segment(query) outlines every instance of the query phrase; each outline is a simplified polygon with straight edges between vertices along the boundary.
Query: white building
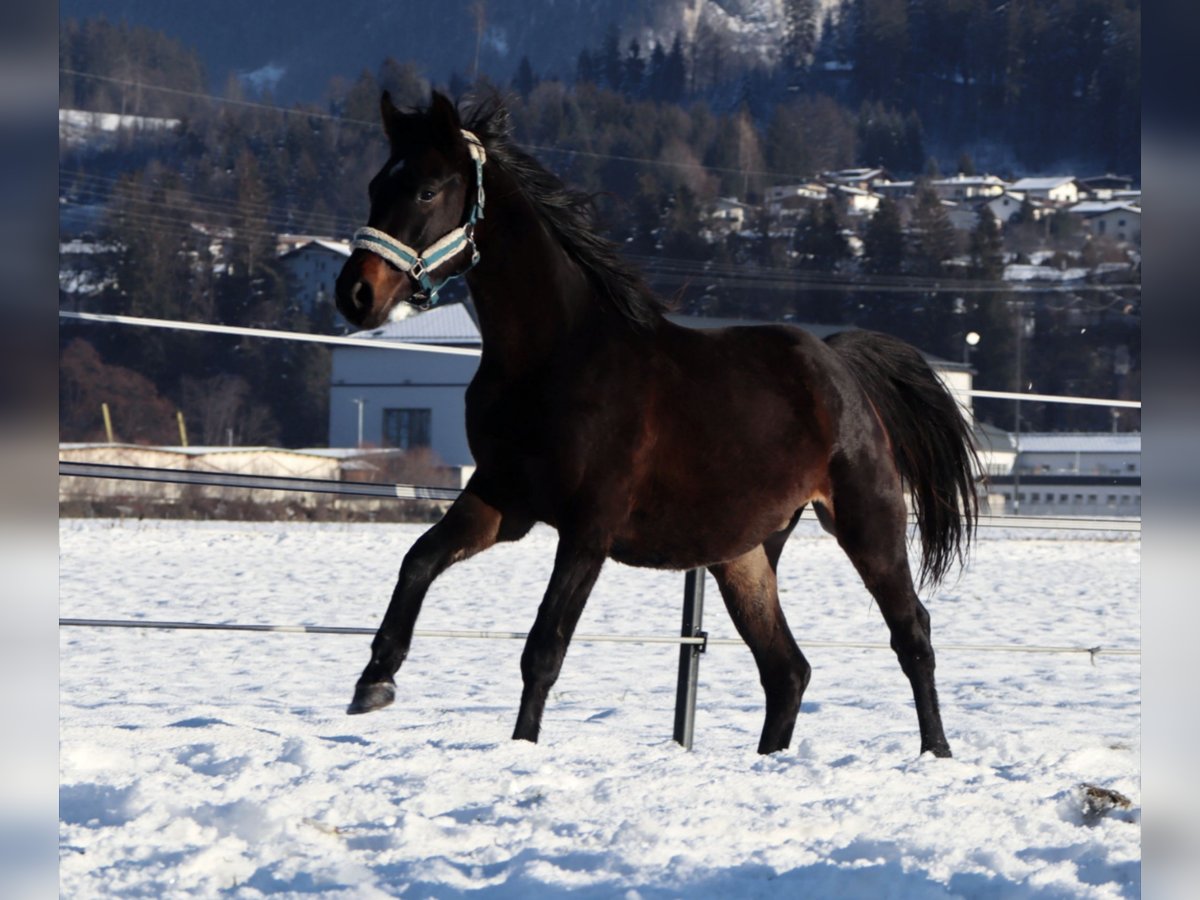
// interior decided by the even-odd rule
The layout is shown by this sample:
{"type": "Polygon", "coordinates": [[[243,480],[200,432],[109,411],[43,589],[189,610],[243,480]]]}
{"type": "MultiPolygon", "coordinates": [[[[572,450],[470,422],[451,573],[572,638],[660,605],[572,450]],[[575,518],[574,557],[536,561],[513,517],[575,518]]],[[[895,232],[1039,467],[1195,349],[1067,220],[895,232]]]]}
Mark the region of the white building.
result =
{"type": "Polygon", "coordinates": [[[356,337],[379,340],[380,349],[334,346],[331,356],[330,421],[329,441],[330,447],[429,448],[448,466],[473,466],[465,431],[465,391],[478,366],[481,338],[475,322],[463,304],[453,304],[387,323],[378,329],[357,333],[356,337]],[[416,348],[434,346],[467,353],[428,352],[416,348]]]}
{"type": "Polygon", "coordinates": [[[1009,186],[1010,191],[1026,194],[1032,199],[1064,205],[1077,203],[1080,199],[1078,185],[1073,176],[1059,176],[1023,178],[1009,186]]]}
{"type": "MultiPolygon", "coordinates": [[[[1010,221],[1020,210],[1027,199],[1024,194],[1008,191],[988,200],[985,205],[990,209],[1001,227],[1007,225],[1010,221]]],[[[1046,210],[1043,204],[1037,201],[1029,200],[1035,221],[1042,218],[1046,210]]]]}
{"type": "Polygon", "coordinates": [[[824,185],[812,183],[771,186],[765,191],[765,204],[771,219],[797,218],[803,211],[828,198],[828,190],[824,185]]]}
{"type": "Polygon", "coordinates": [[[1000,510],[993,505],[992,512],[1020,513],[1030,515],[1141,516],[1141,433],[1031,433],[1014,436],[1015,463],[1008,475],[991,474],[989,493],[1000,498],[1004,508],[1000,510]]]}
{"type": "Polygon", "coordinates": [[[1081,218],[1086,228],[1095,236],[1102,237],[1106,236],[1122,242],[1140,242],[1141,232],[1141,209],[1128,203],[1116,201],[1084,201],[1072,206],[1069,211],[1081,218]]]}
{"type": "Polygon", "coordinates": [[[933,179],[928,183],[940,199],[959,202],[979,198],[1001,196],[1005,191],[1008,184],[996,176],[988,174],[982,175],[964,175],[960,173],[950,178],[933,179]]]}
{"type": "Polygon", "coordinates": [[[349,243],[345,242],[320,239],[312,239],[282,254],[279,260],[289,284],[289,294],[293,303],[306,313],[333,302],[336,279],[350,253],[349,243]]]}

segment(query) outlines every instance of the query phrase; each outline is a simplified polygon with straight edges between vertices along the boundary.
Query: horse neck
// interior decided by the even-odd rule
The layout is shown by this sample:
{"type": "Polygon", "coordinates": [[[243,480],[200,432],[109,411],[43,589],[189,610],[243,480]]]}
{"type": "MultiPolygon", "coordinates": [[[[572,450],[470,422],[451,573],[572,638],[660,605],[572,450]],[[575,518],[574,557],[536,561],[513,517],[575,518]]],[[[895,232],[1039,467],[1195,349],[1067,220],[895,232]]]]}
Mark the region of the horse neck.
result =
{"type": "Polygon", "coordinates": [[[493,171],[489,166],[487,182],[488,204],[485,217],[477,226],[480,263],[466,276],[478,315],[485,360],[493,360],[516,372],[534,367],[558,350],[570,335],[587,326],[595,317],[595,304],[586,275],[572,261],[514,180],[501,170],[493,171]]]}

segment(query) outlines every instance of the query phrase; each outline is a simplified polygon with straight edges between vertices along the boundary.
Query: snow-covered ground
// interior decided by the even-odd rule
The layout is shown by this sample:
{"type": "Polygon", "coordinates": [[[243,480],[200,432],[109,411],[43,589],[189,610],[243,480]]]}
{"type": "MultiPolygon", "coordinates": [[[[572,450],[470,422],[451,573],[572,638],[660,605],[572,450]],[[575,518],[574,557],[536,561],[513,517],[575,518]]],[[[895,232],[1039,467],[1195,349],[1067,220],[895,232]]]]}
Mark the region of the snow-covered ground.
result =
{"type": "MultiPolygon", "coordinates": [[[[540,745],[509,741],[520,691],[520,642],[417,638],[393,708],[353,719],[342,714],[369,648],[367,637],[63,628],[61,633],[60,884],[63,897],[135,896],[528,897],[634,898],[835,897],[1140,897],[1139,657],[950,649],[954,644],[1138,648],[1140,543],[1127,535],[1060,536],[983,532],[969,569],[930,599],[944,722],[955,759],[921,758],[910,690],[890,650],[820,647],[824,641],[888,641],[881,618],[833,541],[803,522],[780,564],[783,606],[815,670],[791,749],[767,758],[755,755],[763,699],[745,646],[712,646],[702,660],[695,750],[687,753],[670,740],[678,650],[672,646],[575,642],[547,707],[540,745]],[[1086,818],[1079,784],[1115,790],[1132,800],[1132,808],[1086,818]]],[[[374,626],[382,613],[402,554],[420,531],[418,526],[115,522],[62,522],[60,616],[374,626]]],[[[499,547],[448,572],[431,590],[418,628],[525,631],[532,622],[553,556],[554,532],[538,529],[520,544],[499,547]]],[[[579,633],[678,634],[682,576],[608,564],[579,627],[579,633]]],[[[705,624],[714,638],[734,635],[710,581],[705,624]]]]}

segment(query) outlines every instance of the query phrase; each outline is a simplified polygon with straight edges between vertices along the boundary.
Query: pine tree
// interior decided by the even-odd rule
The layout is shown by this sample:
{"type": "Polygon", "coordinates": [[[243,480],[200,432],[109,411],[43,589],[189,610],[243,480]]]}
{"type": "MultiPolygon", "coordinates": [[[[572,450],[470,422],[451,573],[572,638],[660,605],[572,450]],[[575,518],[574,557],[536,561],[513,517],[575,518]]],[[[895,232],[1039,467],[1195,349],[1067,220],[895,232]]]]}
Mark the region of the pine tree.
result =
{"type": "Polygon", "coordinates": [[[527,98],[536,84],[536,79],[531,65],[527,56],[522,56],[513,81],[513,87],[523,98],[527,98]]]}
{"type": "Polygon", "coordinates": [[[969,240],[970,274],[976,278],[995,281],[1002,278],[1004,271],[1004,258],[1003,241],[999,225],[994,215],[989,207],[985,206],[981,209],[977,226],[972,230],[969,240]]]}
{"type": "Polygon", "coordinates": [[[784,0],[784,63],[790,68],[800,68],[811,64],[817,45],[817,28],[818,4],[817,0],[784,0]]]}
{"type": "Polygon", "coordinates": [[[801,268],[823,271],[834,271],[839,262],[849,256],[849,245],[842,231],[833,202],[829,199],[813,207],[797,226],[795,244],[801,268]]]}
{"type": "Polygon", "coordinates": [[[898,205],[889,197],[884,197],[868,224],[864,236],[864,267],[867,272],[874,274],[898,274],[902,269],[904,258],[904,236],[898,205]]]}
{"type": "Polygon", "coordinates": [[[910,229],[911,261],[918,274],[934,276],[942,274],[945,263],[955,255],[957,250],[957,236],[938,195],[927,185],[919,189],[910,229]]]}

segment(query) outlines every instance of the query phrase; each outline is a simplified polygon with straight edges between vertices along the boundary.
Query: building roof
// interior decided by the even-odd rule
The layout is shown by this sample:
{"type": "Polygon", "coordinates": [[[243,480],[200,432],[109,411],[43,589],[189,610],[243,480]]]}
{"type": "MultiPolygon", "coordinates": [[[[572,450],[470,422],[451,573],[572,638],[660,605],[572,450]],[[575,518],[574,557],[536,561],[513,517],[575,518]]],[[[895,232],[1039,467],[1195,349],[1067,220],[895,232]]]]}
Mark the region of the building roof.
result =
{"type": "Polygon", "coordinates": [[[312,249],[321,249],[341,256],[348,257],[351,251],[348,242],[319,239],[314,239],[298,246],[280,255],[282,259],[312,249]]]}
{"type": "Polygon", "coordinates": [[[1079,185],[1092,188],[1115,187],[1119,185],[1130,186],[1133,182],[1133,178],[1126,176],[1122,176],[1111,173],[1107,173],[1103,175],[1077,178],[1076,181],[1079,185]]]}
{"type": "Polygon", "coordinates": [[[1117,211],[1123,211],[1138,215],[1142,214],[1140,208],[1123,201],[1084,201],[1070,207],[1068,211],[1077,215],[1092,216],[1117,211]]]}
{"type": "Polygon", "coordinates": [[[355,333],[353,337],[422,344],[465,346],[481,346],[482,340],[478,327],[463,303],[457,303],[439,307],[401,319],[390,321],[379,328],[355,333]]]}
{"type": "MultiPolygon", "coordinates": [[[[379,328],[355,333],[353,337],[422,344],[465,346],[481,346],[482,339],[476,322],[463,304],[452,304],[387,323],[379,328]]],[[[683,327],[703,330],[728,327],[787,324],[796,326],[823,340],[838,332],[857,329],[853,326],[787,321],[771,321],[701,316],[672,313],[665,316],[668,320],[683,327]]],[[[948,370],[969,370],[970,366],[963,363],[944,359],[921,351],[925,359],[938,368],[948,370]]]]}
{"type": "Polygon", "coordinates": [[[1015,191],[1030,190],[1050,190],[1076,181],[1072,176],[1062,176],[1036,177],[1023,178],[1011,184],[1010,188],[1015,191]]]}
{"type": "Polygon", "coordinates": [[[935,179],[929,182],[934,185],[956,186],[963,185],[975,185],[990,186],[1004,185],[1008,184],[997,176],[989,174],[981,175],[964,175],[960,173],[952,177],[935,179]]]}
{"type": "Polygon", "coordinates": [[[1024,452],[1107,453],[1141,453],[1141,432],[1125,433],[1088,433],[1022,433],[1019,438],[1020,450],[1024,452]]]}

